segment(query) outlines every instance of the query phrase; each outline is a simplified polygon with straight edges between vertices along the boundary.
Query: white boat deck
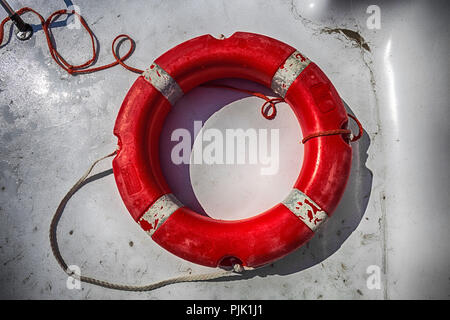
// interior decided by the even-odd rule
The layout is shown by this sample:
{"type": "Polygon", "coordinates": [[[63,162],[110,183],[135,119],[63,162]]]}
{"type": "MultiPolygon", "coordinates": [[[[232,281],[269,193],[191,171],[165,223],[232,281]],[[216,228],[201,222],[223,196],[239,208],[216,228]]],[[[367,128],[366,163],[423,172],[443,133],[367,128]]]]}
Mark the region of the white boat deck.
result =
{"type": "MultiPolygon", "coordinates": [[[[177,284],[146,293],[121,292],[83,284],[81,291],[66,288],[66,277],[51,254],[48,237],[50,219],[62,197],[95,159],[114,150],[117,142],[112,133],[114,122],[123,99],[137,75],[118,67],[90,74],[73,76],[66,73],[51,60],[43,32],[34,16],[26,13],[22,19],[33,24],[34,34],[29,41],[19,42],[14,35],[0,49],[0,298],[47,299],[444,299],[450,298],[449,95],[449,50],[448,3],[441,1],[379,1],[381,28],[369,29],[367,21],[374,14],[366,11],[371,1],[143,1],[86,1],[10,1],[15,10],[28,5],[46,17],[56,10],[75,5],[94,32],[100,46],[97,66],[112,62],[111,42],[116,35],[127,32],[136,42],[136,49],[127,63],[143,70],[157,57],[175,45],[202,34],[231,36],[235,31],[255,32],[274,37],[295,47],[317,63],[333,83],[351,113],[358,117],[365,129],[363,138],[353,145],[354,156],[350,180],[341,203],[331,219],[308,244],[281,260],[236,279],[177,284]]],[[[164,160],[163,170],[176,196],[188,205],[218,218],[231,219],[253,215],[281,201],[289,191],[300,168],[302,148],[298,142],[299,128],[288,105],[279,105],[277,118],[271,123],[260,116],[261,100],[225,91],[200,88],[189,93],[173,108],[160,139],[165,160],[174,144],[169,137],[175,128],[193,129],[193,120],[203,121],[205,128],[280,128],[280,169],[276,175],[260,175],[260,166],[203,166],[175,165],[164,160]]],[[[69,263],[80,267],[83,274],[122,283],[143,284],[189,273],[211,273],[212,269],[189,263],[160,248],[131,219],[120,197],[111,171],[106,171],[106,176],[89,184],[72,198],[61,221],[58,234],[62,253],[69,263]]],[[[70,63],[82,63],[91,56],[89,37],[63,16],[52,30],[60,52],[70,63]]],[[[96,172],[112,168],[108,159],[96,172]]],[[[231,80],[231,84],[253,86],[241,81],[231,80]]],[[[8,23],[4,37],[11,35],[8,23]]],[[[0,19],[7,14],[0,9],[0,19]]]]}

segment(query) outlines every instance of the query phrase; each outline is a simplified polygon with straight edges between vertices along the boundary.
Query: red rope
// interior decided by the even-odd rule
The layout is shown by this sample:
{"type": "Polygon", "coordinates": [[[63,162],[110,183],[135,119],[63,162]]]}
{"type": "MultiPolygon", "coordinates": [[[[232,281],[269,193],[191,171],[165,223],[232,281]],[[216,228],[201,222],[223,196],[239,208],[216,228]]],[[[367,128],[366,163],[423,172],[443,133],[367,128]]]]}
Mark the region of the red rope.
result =
{"type": "MultiPolygon", "coordinates": [[[[113,40],[111,49],[115,61],[106,65],[95,67],[91,67],[95,62],[97,55],[94,34],[82,16],[75,11],[62,9],[54,12],[45,20],[38,12],[33,9],[28,7],[24,7],[17,11],[18,16],[28,12],[32,12],[39,18],[46,38],[50,54],[54,61],[63,69],[70,74],[76,74],[89,73],[107,69],[115,66],[119,64],[129,71],[141,74],[144,71],[133,67],[123,63],[132,53],[135,47],[134,42],[131,37],[125,34],[120,34],[113,40]],[[65,14],[69,15],[73,14],[77,16],[83,27],[90,36],[92,51],[92,57],[85,62],[79,65],[73,65],[67,62],[56,49],[52,41],[53,37],[49,27],[54,20],[59,16],[65,14]],[[118,57],[115,48],[116,41],[122,38],[130,41],[130,50],[122,57],[118,57]]],[[[218,88],[223,88],[243,92],[260,98],[266,101],[261,108],[261,113],[263,117],[269,120],[274,119],[277,113],[276,104],[284,102],[284,99],[279,97],[270,98],[261,93],[225,85],[218,85],[210,84],[203,87],[218,88]]],[[[353,133],[348,129],[335,129],[311,134],[303,138],[302,143],[306,143],[309,140],[316,137],[342,134],[350,136],[353,133]]],[[[350,141],[353,142],[361,138],[363,131],[362,125],[354,115],[347,114],[357,123],[359,130],[358,135],[353,137],[350,141]]],[[[9,21],[9,16],[0,23],[0,46],[3,41],[5,23],[9,21]]]]}
{"type": "MultiPolygon", "coordinates": [[[[223,88],[241,92],[249,94],[260,98],[265,100],[266,102],[262,105],[261,112],[264,117],[269,120],[274,119],[277,113],[276,104],[284,102],[284,99],[279,97],[274,98],[270,98],[265,95],[261,93],[248,90],[220,84],[210,84],[206,85],[202,85],[203,87],[214,88],[223,88]],[[270,107],[266,110],[265,108],[269,103],[270,107]],[[269,110],[273,111],[269,114],[269,110]]],[[[316,137],[334,135],[338,135],[340,134],[350,136],[353,132],[349,129],[337,129],[331,130],[323,131],[311,134],[303,138],[302,141],[303,144],[309,140],[316,137]]],[[[363,128],[360,122],[354,115],[348,114],[348,116],[356,122],[359,128],[359,134],[350,139],[350,142],[354,142],[360,139],[363,133],[363,128]]]]}
{"type": "Polygon", "coordinates": [[[263,117],[269,120],[274,119],[277,113],[277,110],[275,105],[281,102],[284,102],[284,99],[278,97],[270,98],[265,95],[261,93],[248,90],[220,84],[204,84],[203,87],[214,88],[223,88],[241,92],[249,94],[260,98],[265,100],[266,102],[262,105],[261,109],[261,113],[263,117]],[[266,107],[269,103],[269,107],[267,109],[266,107]],[[270,109],[272,111],[269,113],[270,109]]]}
{"type": "MultiPolygon", "coordinates": [[[[54,61],[63,69],[70,74],[74,74],[89,73],[107,69],[115,66],[119,64],[130,71],[142,74],[143,70],[131,67],[123,62],[130,56],[133,51],[135,46],[132,38],[125,34],[118,35],[112,42],[112,51],[115,61],[109,64],[97,67],[91,67],[95,62],[97,55],[94,34],[82,16],[73,10],[59,10],[54,12],[45,20],[38,12],[33,9],[28,7],[24,7],[17,11],[18,16],[28,12],[33,12],[39,19],[46,38],[50,54],[54,61]],[[56,49],[52,40],[53,38],[49,26],[57,17],[66,14],[73,14],[77,16],[84,29],[86,30],[90,37],[92,50],[92,57],[85,62],[79,65],[74,65],[67,62],[56,49]],[[130,49],[122,58],[118,57],[115,51],[115,43],[122,37],[130,42],[130,49]]],[[[4,30],[4,24],[10,20],[9,16],[0,23],[0,46],[3,40],[4,30]]]]}
{"type": "MultiPolygon", "coordinates": [[[[352,135],[352,131],[348,129],[337,129],[333,130],[323,131],[311,134],[303,138],[302,141],[303,144],[307,142],[309,140],[316,137],[324,136],[341,134],[349,136],[352,135]]],[[[362,137],[363,132],[363,128],[361,124],[358,119],[354,116],[348,113],[346,114],[357,123],[359,130],[358,135],[354,136],[350,139],[350,142],[354,142],[358,140],[362,137]]]]}

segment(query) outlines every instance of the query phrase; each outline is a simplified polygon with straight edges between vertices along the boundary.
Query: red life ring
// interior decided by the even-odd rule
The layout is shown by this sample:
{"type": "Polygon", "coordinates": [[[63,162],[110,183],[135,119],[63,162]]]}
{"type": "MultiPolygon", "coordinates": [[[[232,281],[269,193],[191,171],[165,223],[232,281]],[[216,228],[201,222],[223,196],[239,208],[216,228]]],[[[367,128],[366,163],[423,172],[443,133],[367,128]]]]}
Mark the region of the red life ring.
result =
{"type": "Polygon", "coordinates": [[[317,132],[346,128],[348,120],[344,106],[337,92],[325,74],[311,61],[291,46],[266,36],[251,33],[237,32],[227,39],[219,39],[206,35],[189,40],[164,53],[134,83],[123,102],[116,121],[114,133],[118,138],[119,151],[113,162],[114,175],[121,197],[134,220],[161,246],[175,255],[195,263],[212,267],[227,267],[237,263],[249,267],[259,267],[283,257],[309,240],[318,226],[333,212],[342,196],[350,173],[352,153],[348,139],[342,135],[319,136],[305,143],[303,167],[293,189],[283,202],[256,216],[239,221],[219,221],[196,213],[181,204],[171,192],[161,172],[159,158],[159,138],[164,120],[171,107],[183,94],[205,82],[221,78],[243,78],[263,84],[285,99],[295,112],[305,137],[317,132]]]}

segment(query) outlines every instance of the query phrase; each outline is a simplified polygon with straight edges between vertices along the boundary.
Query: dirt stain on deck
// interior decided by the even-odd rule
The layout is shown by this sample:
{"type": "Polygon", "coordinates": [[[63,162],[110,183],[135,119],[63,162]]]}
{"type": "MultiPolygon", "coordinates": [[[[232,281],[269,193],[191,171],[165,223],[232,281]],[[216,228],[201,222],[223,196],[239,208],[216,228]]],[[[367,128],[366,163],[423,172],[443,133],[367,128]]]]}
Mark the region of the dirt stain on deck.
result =
{"type": "Polygon", "coordinates": [[[330,28],[326,27],[321,29],[322,34],[323,33],[332,34],[340,34],[344,35],[347,39],[353,42],[359,47],[369,52],[371,52],[371,50],[369,46],[363,37],[356,31],[348,29],[342,28],[330,28]]]}

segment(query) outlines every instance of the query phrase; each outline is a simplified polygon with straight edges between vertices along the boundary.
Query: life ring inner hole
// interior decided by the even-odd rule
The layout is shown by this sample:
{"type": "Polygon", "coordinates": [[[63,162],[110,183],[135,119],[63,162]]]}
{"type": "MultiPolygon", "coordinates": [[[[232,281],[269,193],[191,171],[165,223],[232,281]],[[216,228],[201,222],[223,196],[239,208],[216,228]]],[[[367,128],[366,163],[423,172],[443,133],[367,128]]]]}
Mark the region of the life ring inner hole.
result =
{"type": "MultiPolygon", "coordinates": [[[[172,192],[183,204],[200,214],[222,220],[238,220],[255,216],[282,201],[291,190],[300,172],[303,161],[303,150],[301,129],[293,111],[287,103],[277,104],[278,112],[274,120],[266,120],[260,112],[264,100],[243,93],[220,88],[197,87],[180,99],[167,116],[160,135],[160,160],[162,172],[172,192]]],[[[259,92],[271,97],[276,96],[270,89],[251,81],[239,79],[223,79],[213,82],[259,92]]]]}

